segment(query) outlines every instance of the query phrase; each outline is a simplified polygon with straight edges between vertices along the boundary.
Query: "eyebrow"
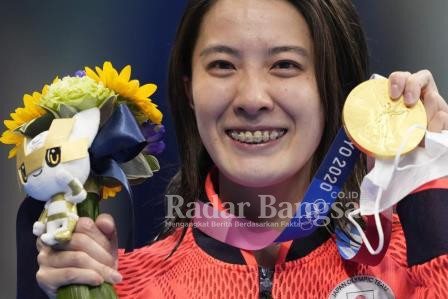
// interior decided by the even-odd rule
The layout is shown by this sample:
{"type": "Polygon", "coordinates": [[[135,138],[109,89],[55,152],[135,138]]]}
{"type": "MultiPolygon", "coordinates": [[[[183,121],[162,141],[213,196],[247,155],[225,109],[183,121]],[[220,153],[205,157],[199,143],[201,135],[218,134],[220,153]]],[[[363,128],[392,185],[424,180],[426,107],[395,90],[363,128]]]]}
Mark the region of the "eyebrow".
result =
{"type": "Polygon", "coordinates": [[[206,48],[201,52],[199,56],[205,56],[212,53],[224,53],[228,54],[232,56],[240,57],[241,55],[239,51],[233,48],[227,46],[221,45],[214,45],[216,46],[211,46],[206,48]]]}
{"type": "MultiPolygon", "coordinates": [[[[305,57],[309,56],[308,52],[305,48],[298,46],[279,46],[268,49],[267,53],[269,57],[283,52],[294,52],[301,56],[305,57]]],[[[239,57],[241,56],[241,53],[237,50],[228,46],[222,45],[214,45],[216,46],[211,46],[206,48],[201,52],[199,56],[205,56],[212,53],[223,53],[228,54],[232,56],[239,57]]]]}
{"type": "Polygon", "coordinates": [[[280,46],[278,47],[270,48],[268,51],[268,55],[270,56],[278,54],[282,52],[294,52],[299,55],[304,57],[308,57],[309,56],[308,52],[305,48],[298,46],[280,46]]]}

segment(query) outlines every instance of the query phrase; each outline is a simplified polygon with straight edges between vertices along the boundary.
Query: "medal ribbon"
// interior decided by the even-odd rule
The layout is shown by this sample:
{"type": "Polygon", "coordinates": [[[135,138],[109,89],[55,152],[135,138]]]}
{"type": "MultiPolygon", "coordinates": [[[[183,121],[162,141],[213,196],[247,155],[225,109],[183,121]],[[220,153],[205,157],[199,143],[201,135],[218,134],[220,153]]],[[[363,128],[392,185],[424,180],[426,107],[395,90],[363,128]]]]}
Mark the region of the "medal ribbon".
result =
{"type": "MultiPolygon", "coordinates": [[[[278,251],[278,255],[276,260],[276,264],[280,264],[285,262],[287,255],[292,244],[292,240],[280,243],[280,246],[278,251]]],[[[247,250],[243,249],[239,249],[247,265],[253,265],[258,266],[258,263],[252,251],[247,250]]],[[[210,202],[212,203],[213,207],[221,211],[226,211],[222,204],[220,199],[216,196],[212,196],[214,197],[209,197],[210,202]]],[[[206,188],[211,191],[213,187],[213,183],[211,181],[211,177],[209,174],[206,186],[206,188]]]]}
{"type": "MultiPolygon", "coordinates": [[[[240,218],[216,207],[198,200],[196,200],[194,225],[203,232],[217,240],[238,248],[249,250],[258,250],[266,247],[274,242],[283,242],[305,237],[313,233],[318,227],[323,225],[331,210],[331,206],[335,201],[345,182],[351,173],[360,153],[347,136],[342,127],[337,134],[318,170],[312,180],[294,216],[282,231],[253,222],[244,218],[240,218]]],[[[211,203],[219,201],[218,196],[214,190],[210,172],[206,180],[206,193],[211,203]]],[[[371,230],[367,229],[367,236],[371,239],[375,239],[376,230],[374,226],[371,230]]],[[[382,217],[383,228],[386,232],[389,226],[385,222],[389,217],[382,217]]],[[[358,261],[370,264],[373,262],[364,256],[358,261]]],[[[358,258],[358,252],[365,252],[359,249],[350,259],[358,258]]],[[[385,238],[390,237],[390,232],[385,234],[385,238]]],[[[385,244],[389,244],[387,238],[385,244]]],[[[384,246],[384,252],[388,247],[384,246]]]]}

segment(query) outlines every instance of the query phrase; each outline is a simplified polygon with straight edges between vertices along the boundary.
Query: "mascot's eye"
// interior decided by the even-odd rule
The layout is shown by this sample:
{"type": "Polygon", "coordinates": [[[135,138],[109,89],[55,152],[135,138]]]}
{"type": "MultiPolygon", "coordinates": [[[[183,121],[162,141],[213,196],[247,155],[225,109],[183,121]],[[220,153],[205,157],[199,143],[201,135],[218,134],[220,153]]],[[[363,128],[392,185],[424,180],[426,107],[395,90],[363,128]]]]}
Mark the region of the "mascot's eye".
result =
{"type": "Polygon", "coordinates": [[[23,184],[25,184],[27,182],[27,178],[25,166],[26,165],[22,164],[21,165],[18,171],[19,173],[20,178],[23,184]]]}
{"type": "Polygon", "coordinates": [[[53,148],[47,149],[45,158],[46,162],[49,167],[54,167],[58,165],[60,163],[61,159],[61,148],[59,147],[55,147],[53,148]]]}

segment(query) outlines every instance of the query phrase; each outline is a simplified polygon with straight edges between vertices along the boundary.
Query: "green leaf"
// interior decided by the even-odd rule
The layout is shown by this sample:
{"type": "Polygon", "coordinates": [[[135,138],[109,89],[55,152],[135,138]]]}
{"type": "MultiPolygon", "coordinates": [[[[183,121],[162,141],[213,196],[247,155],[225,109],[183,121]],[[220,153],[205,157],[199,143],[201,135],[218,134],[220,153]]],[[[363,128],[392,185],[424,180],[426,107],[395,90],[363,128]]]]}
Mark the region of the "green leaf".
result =
{"type": "Polygon", "coordinates": [[[101,185],[112,188],[112,187],[116,187],[120,185],[121,185],[120,181],[114,178],[110,177],[101,177],[101,185]]]}
{"type": "Polygon", "coordinates": [[[29,138],[33,138],[42,132],[48,130],[51,124],[54,119],[54,115],[50,114],[51,113],[46,113],[40,117],[32,120],[15,129],[14,131],[18,132],[25,136],[29,138]]]}
{"type": "Polygon", "coordinates": [[[117,97],[118,96],[114,95],[105,100],[99,107],[100,111],[100,127],[108,120],[113,113],[114,112],[115,104],[117,97]]]}
{"type": "Polygon", "coordinates": [[[152,155],[145,155],[145,157],[150,167],[153,172],[156,172],[160,170],[160,165],[156,157],[152,155]]]}
{"type": "Polygon", "coordinates": [[[61,118],[58,112],[57,111],[50,108],[46,106],[40,105],[39,105],[41,108],[47,111],[47,113],[51,114],[55,117],[53,118],[61,118]]]}
{"type": "Polygon", "coordinates": [[[58,112],[61,118],[72,118],[78,111],[77,109],[71,106],[61,103],[58,107],[58,112]]]}
{"type": "Polygon", "coordinates": [[[89,193],[95,193],[99,195],[100,193],[99,187],[98,183],[99,179],[98,177],[92,174],[91,173],[87,180],[84,184],[84,189],[89,193]]]}
{"type": "Polygon", "coordinates": [[[79,216],[82,217],[88,217],[94,220],[95,220],[99,213],[99,195],[95,193],[87,193],[87,196],[85,200],[78,204],[77,205],[77,211],[79,216]]]}
{"type": "Polygon", "coordinates": [[[90,299],[91,297],[90,298],[89,286],[85,285],[68,285],[66,286],[60,287],[57,292],[57,299],[90,299]]]}
{"type": "Polygon", "coordinates": [[[131,160],[127,162],[120,165],[125,174],[129,181],[133,184],[137,184],[142,182],[153,175],[151,168],[147,161],[147,160],[143,154],[139,154],[138,156],[131,160]]]}
{"type": "Polygon", "coordinates": [[[129,178],[128,180],[130,185],[137,185],[141,184],[147,180],[147,177],[143,178],[129,178]]]}
{"type": "Polygon", "coordinates": [[[77,285],[70,285],[64,286],[59,288],[57,292],[57,299],[116,299],[118,298],[115,292],[115,290],[111,284],[105,282],[99,286],[77,285]]]}
{"type": "Polygon", "coordinates": [[[90,298],[101,299],[113,299],[117,298],[115,291],[112,285],[108,283],[103,283],[100,286],[96,287],[92,287],[90,290],[90,298]]]}

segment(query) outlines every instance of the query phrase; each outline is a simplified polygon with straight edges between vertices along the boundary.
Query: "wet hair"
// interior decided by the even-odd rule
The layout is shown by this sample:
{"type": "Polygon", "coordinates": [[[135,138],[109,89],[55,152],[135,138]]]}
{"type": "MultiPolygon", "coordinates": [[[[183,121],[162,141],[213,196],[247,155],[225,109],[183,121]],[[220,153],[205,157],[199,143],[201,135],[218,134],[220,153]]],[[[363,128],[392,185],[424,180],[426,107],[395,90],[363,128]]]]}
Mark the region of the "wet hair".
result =
{"type": "MultiPolygon", "coordinates": [[[[313,176],[323,158],[342,123],[341,118],[344,101],[349,92],[358,84],[367,79],[369,71],[367,45],[357,12],[351,0],[283,0],[293,5],[303,16],[309,28],[314,46],[314,59],[316,80],[325,117],[324,130],[320,143],[314,154],[311,175],[313,176]]],[[[185,78],[191,78],[192,72],[192,57],[204,17],[218,0],[190,0],[180,23],[170,57],[168,85],[170,107],[175,126],[180,157],[180,169],[171,181],[167,189],[167,194],[173,194],[180,195],[184,200],[180,210],[185,213],[187,204],[196,200],[203,192],[206,175],[214,164],[201,141],[198,130],[194,113],[189,104],[188,92],[186,88],[185,78]]],[[[346,183],[344,190],[359,191],[359,184],[366,172],[366,163],[363,156],[358,162],[353,173],[346,183]]],[[[181,236],[173,251],[178,247],[189,227],[185,224],[191,220],[178,217],[172,219],[167,219],[166,228],[160,235],[160,239],[172,232],[175,224],[184,226],[181,236]]],[[[343,217],[339,219],[333,219],[329,228],[333,229],[337,226],[344,230],[347,219],[343,217]]],[[[344,208],[347,201],[356,201],[356,199],[338,198],[344,208]]]]}

